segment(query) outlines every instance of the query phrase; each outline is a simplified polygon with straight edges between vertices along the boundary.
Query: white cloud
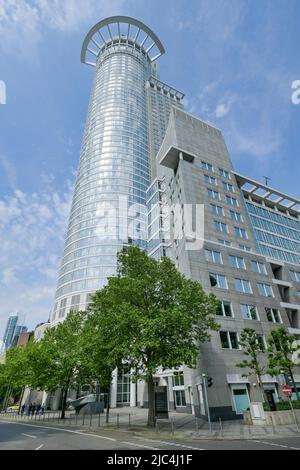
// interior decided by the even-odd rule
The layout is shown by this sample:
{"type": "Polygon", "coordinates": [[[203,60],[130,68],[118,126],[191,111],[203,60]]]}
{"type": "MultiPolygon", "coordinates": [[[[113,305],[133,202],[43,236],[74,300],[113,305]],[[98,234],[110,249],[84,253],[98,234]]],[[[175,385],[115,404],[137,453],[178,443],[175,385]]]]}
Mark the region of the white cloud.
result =
{"type": "Polygon", "coordinates": [[[68,182],[63,192],[56,191],[53,182],[53,176],[44,174],[40,176],[44,182],[43,190],[38,193],[25,193],[17,188],[12,194],[0,200],[0,302],[1,306],[0,317],[0,330],[4,328],[7,317],[12,311],[21,310],[26,314],[26,319],[31,327],[41,320],[46,320],[52,306],[63,245],[70,208],[72,189],[72,184],[68,182]]]}
{"type": "Polygon", "coordinates": [[[49,29],[64,32],[71,33],[75,32],[85,23],[91,22],[91,26],[98,21],[107,16],[117,13],[126,0],[33,0],[0,0],[0,46],[4,52],[10,53],[19,51],[26,54],[29,52],[33,53],[34,49],[38,42],[42,39],[44,31],[49,29]]]}

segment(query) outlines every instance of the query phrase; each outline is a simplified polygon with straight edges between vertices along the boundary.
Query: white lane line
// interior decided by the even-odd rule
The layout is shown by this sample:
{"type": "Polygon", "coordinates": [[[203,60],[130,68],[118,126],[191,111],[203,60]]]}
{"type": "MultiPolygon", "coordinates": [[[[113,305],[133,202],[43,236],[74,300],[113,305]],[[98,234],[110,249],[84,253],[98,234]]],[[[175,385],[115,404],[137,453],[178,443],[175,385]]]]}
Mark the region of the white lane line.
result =
{"type": "Polygon", "coordinates": [[[25,424],[27,423],[12,422],[6,421],[6,423],[11,424],[16,424],[21,426],[25,426],[33,428],[40,428],[52,430],[60,431],[81,435],[86,436],[90,436],[96,438],[112,441],[116,442],[116,438],[110,438],[105,436],[101,436],[96,434],[87,433],[63,428],[59,428],[47,426],[35,425],[25,424]]]}
{"type": "Polygon", "coordinates": [[[42,444],[35,449],[36,451],[41,449],[44,445],[45,444],[42,444]]]}
{"type": "Polygon", "coordinates": [[[121,444],[125,444],[137,447],[148,449],[155,450],[159,450],[159,448],[152,447],[143,445],[130,442],[122,441],[121,440],[121,444]]]}
{"type": "MultiPolygon", "coordinates": [[[[252,441],[266,445],[279,447],[284,448],[295,450],[300,450],[300,448],[293,447],[286,445],[280,444],[264,441],[256,440],[252,440],[252,441]]],[[[251,442],[251,440],[250,440],[247,442],[251,442]]]]}
{"type": "Polygon", "coordinates": [[[30,438],[35,439],[38,437],[36,436],[24,433],[20,433],[23,435],[30,438]]]}
{"type": "MultiPolygon", "coordinates": [[[[163,441],[159,440],[155,441],[154,440],[151,442],[155,442],[160,443],[165,445],[181,447],[194,450],[206,450],[206,449],[195,447],[190,446],[182,444],[180,444],[172,442],[163,441]]],[[[144,439],[147,440],[151,440],[149,439],[144,439]]]]}

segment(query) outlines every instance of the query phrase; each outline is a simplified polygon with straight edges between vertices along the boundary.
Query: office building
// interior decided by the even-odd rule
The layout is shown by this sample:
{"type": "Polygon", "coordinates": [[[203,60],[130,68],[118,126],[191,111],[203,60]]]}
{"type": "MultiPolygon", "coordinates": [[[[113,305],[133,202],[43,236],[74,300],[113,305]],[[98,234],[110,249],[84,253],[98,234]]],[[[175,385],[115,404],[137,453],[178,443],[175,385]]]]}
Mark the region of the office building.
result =
{"type": "Polygon", "coordinates": [[[27,327],[22,325],[18,324],[20,314],[18,313],[14,313],[16,314],[11,314],[8,319],[3,338],[3,342],[5,346],[5,349],[7,349],[13,345],[15,337],[27,331],[27,327]]]}

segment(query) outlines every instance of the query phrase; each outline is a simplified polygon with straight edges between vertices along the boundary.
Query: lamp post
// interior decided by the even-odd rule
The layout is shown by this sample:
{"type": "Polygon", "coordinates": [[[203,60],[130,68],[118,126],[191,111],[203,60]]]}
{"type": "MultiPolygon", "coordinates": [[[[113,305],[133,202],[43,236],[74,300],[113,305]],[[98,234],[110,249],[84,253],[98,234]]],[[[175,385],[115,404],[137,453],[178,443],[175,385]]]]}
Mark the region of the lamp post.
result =
{"type": "Polygon", "coordinates": [[[204,391],[205,401],[206,402],[207,414],[209,426],[210,434],[211,432],[211,420],[209,406],[208,398],[207,387],[207,382],[206,375],[204,372],[202,375],[202,379],[204,391]]]}

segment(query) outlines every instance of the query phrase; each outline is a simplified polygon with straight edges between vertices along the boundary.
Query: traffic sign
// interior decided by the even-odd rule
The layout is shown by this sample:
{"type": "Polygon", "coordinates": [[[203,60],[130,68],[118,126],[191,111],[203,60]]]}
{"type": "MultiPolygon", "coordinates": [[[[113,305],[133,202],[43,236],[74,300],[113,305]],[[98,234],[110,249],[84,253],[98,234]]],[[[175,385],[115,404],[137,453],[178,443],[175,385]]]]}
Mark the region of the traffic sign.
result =
{"type": "Polygon", "coordinates": [[[290,386],[288,385],[283,385],[281,389],[281,393],[282,395],[290,397],[292,394],[292,390],[290,386]]]}

